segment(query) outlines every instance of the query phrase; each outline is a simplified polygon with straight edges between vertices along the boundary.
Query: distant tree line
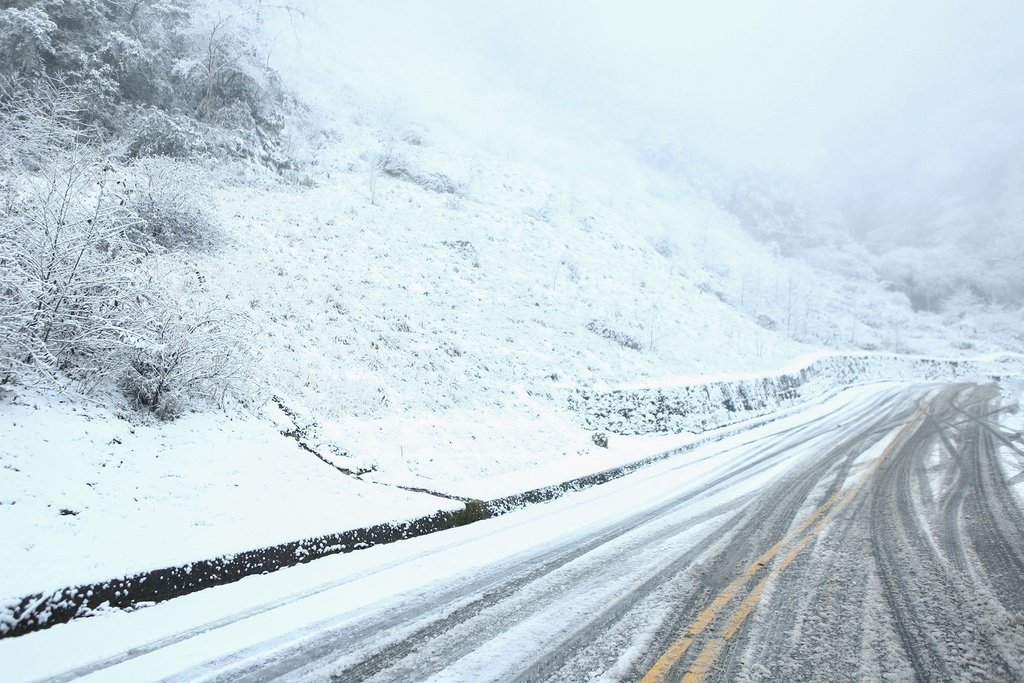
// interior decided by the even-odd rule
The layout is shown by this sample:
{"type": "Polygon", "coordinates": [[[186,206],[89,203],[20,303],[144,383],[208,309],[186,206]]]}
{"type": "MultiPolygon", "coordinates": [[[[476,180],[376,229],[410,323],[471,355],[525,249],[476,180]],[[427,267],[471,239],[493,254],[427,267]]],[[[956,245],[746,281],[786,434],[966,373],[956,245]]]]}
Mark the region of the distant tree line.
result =
{"type": "Polygon", "coordinates": [[[739,218],[744,228],[759,240],[776,245],[782,254],[799,257],[819,268],[858,278],[874,278],[889,290],[905,296],[913,311],[940,314],[948,321],[975,321],[977,328],[1018,328],[1007,335],[1014,344],[1024,343],[1024,328],[1006,322],[1019,321],[1024,301],[1024,204],[1020,190],[1024,181],[1024,163],[1002,165],[978,178],[961,178],[927,196],[903,197],[894,189],[895,198],[865,195],[854,209],[826,216],[808,210],[785,185],[755,175],[742,179],[721,199],[722,205],[739,218]]]}

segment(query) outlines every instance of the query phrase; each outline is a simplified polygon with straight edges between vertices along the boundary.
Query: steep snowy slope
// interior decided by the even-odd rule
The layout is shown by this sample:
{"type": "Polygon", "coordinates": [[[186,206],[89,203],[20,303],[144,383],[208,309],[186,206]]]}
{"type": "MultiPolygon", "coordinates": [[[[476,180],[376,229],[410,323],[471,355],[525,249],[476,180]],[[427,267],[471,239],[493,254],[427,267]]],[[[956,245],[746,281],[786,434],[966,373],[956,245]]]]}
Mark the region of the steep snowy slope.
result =
{"type": "Polygon", "coordinates": [[[843,348],[944,351],[926,322],[914,321],[904,298],[865,281],[871,269],[860,263],[821,263],[830,273],[779,255],[744,232],[738,219],[677,177],[648,165],[605,126],[534,95],[497,75],[491,82],[463,63],[472,51],[434,48],[446,37],[421,35],[387,10],[311,4],[304,16],[281,10],[274,63],[312,108],[310,117],[330,131],[306,187],[257,189],[244,185],[219,191],[216,203],[228,244],[205,257],[205,288],[214,301],[230,301],[254,322],[264,385],[305,420],[320,423],[349,469],[395,468],[426,476],[463,476],[479,470],[497,472],[589,448],[589,437],[573,426],[554,390],[568,386],[598,387],[684,375],[770,370],[810,350],[796,339],[843,348]]]}

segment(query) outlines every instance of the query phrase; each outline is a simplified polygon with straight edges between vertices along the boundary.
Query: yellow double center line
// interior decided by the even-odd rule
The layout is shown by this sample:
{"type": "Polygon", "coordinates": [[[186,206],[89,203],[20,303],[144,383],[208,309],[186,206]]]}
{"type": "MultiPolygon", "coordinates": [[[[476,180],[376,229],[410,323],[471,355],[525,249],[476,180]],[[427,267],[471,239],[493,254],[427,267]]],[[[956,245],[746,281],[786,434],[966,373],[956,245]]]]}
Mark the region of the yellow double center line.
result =
{"type": "Polygon", "coordinates": [[[711,624],[719,614],[762,569],[775,559],[792,538],[800,536],[799,540],[781,557],[770,572],[766,572],[712,636],[690,666],[681,680],[686,683],[695,683],[703,678],[731,638],[735,635],[761,598],[769,580],[785,571],[821,530],[852,501],[882,463],[901,446],[918,420],[926,410],[920,406],[907,421],[893,440],[863,477],[844,495],[842,490],[838,490],[800,522],[796,528],[782,540],[772,546],[747,567],[742,574],[731,582],[691,623],[683,634],[671,644],[641,680],[641,683],[662,683],[673,667],[679,662],[693,643],[711,624]]]}

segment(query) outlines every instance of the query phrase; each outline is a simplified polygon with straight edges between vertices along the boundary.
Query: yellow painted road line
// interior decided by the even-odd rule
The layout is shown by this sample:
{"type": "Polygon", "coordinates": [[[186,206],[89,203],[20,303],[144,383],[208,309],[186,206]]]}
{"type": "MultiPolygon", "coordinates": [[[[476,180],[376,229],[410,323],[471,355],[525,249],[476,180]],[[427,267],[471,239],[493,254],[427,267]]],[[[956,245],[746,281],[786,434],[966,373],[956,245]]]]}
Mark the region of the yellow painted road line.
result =
{"type": "Polygon", "coordinates": [[[726,641],[722,638],[712,638],[698,655],[682,679],[683,683],[695,683],[701,680],[704,675],[714,663],[721,651],[725,649],[726,641]]]}
{"type": "Polygon", "coordinates": [[[694,640],[691,637],[683,636],[672,643],[662,656],[641,680],[641,683],[660,683],[665,680],[671,668],[676,662],[680,660],[694,640]]]}
{"type": "MultiPolygon", "coordinates": [[[[642,679],[640,683],[659,683],[664,680],[668,672],[682,657],[693,642],[693,638],[705,630],[717,615],[756,574],[759,570],[768,564],[783,548],[784,542],[780,541],[772,546],[747,567],[741,576],[731,582],[693,621],[681,637],[674,641],[642,679]]],[[[839,498],[842,492],[837,490],[833,495],[804,519],[797,527],[797,532],[802,531],[819,519],[839,498]]]]}
{"type": "Polygon", "coordinates": [[[771,575],[766,573],[728,619],[718,635],[712,637],[695,659],[682,679],[683,683],[694,683],[699,682],[714,663],[718,656],[724,649],[728,640],[732,638],[740,628],[761,597],[771,575]]]}
{"type": "Polygon", "coordinates": [[[769,575],[765,575],[757,584],[751,592],[729,618],[722,630],[722,635],[725,641],[731,639],[739,629],[753,608],[759,600],[764,591],[769,575]]]}
{"type": "MultiPolygon", "coordinates": [[[[752,578],[776,556],[784,546],[784,541],[780,541],[772,546],[747,567],[741,576],[731,582],[693,621],[683,635],[671,644],[641,680],[641,683],[660,683],[664,681],[669,671],[682,657],[692,643],[694,638],[705,630],[720,612],[752,578]]],[[[838,491],[811,513],[798,525],[797,532],[802,531],[819,519],[839,498],[842,491],[838,491]]]]}
{"type": "Polygon", "coordinates": [[[882,463],[901,446],[910,429],[925,412],[924,407],[918,407],[869,470],[844,496],[840,489],[806,517],[782,540],[773,545],[745,569],[741,576],[731,582],[695,619],[680,638],[673,642],[642,678],[640,683],[660,683],[666,679],[669,672],[682,658],[694,640],[712,623],[719,613],[759,571],[775,558],[788,541],[813,526],[779,561],[775,567],[761,579],[735,609],[719,632],[711,638],[692,663],[682,680],[686,683],[698,683],[711,667],[730,639],[736,634],[762,596],[767,582],[787,569],[796,558],[827,525],[836,516],[851,502],[882,463]]]}

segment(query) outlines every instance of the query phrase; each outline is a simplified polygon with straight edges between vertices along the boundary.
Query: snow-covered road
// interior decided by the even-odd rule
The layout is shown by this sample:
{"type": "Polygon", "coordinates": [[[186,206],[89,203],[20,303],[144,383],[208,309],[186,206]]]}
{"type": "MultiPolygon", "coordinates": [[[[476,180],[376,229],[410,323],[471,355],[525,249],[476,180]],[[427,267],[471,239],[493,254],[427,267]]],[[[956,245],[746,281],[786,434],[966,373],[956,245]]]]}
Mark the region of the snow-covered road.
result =
{"type": "Polygon", "coordinates": [[[86,619],[0,643],[0,659],[12,680],[265,680],[270,679],[360,681],[613,680],[748,679],[1021,679],[1024,672],[1024,517],[998,459],[1020,453],[998,424],[998,395],[992,386],[863,386],[807,411],[652,465],[627,477],[553,502],[438,534],[316,562],[195,594],[136,612],[86,619]]]}

